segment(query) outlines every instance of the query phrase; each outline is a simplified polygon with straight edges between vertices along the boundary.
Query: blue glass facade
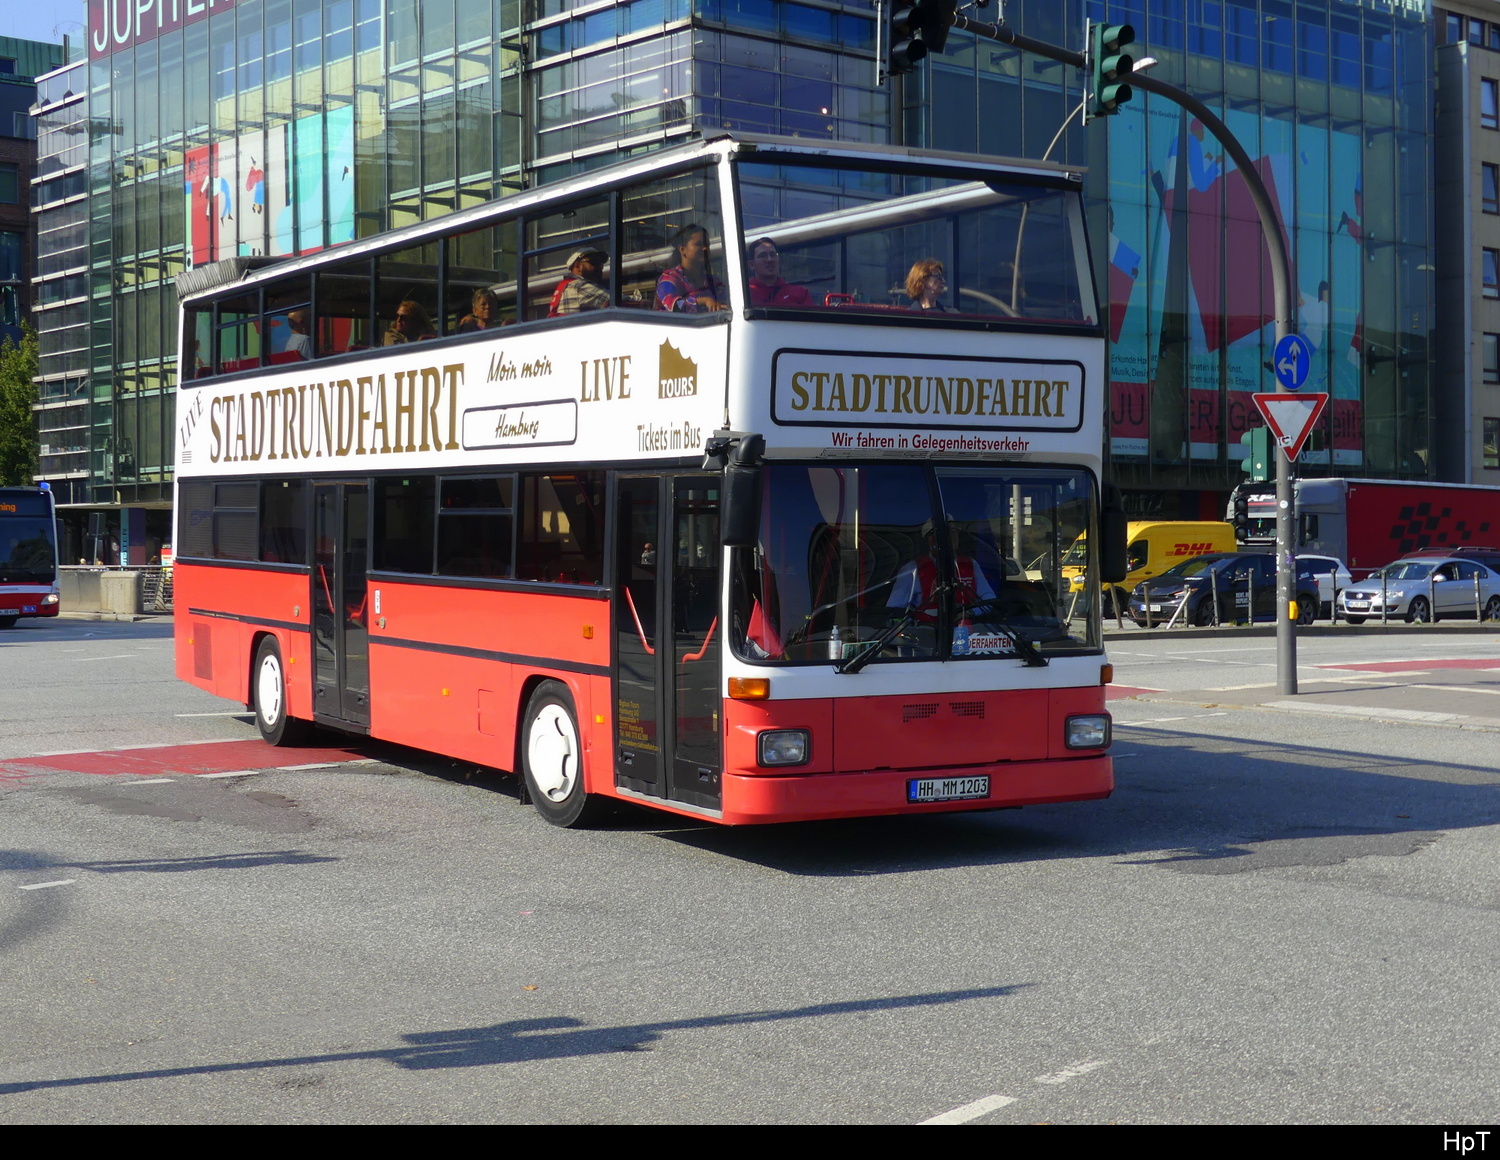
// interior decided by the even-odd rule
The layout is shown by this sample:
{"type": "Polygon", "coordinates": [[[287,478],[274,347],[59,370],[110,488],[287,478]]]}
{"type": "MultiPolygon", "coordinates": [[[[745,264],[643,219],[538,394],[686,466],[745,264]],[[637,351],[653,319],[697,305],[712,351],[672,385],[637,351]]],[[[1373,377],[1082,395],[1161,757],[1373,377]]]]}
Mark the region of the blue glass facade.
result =
{"type": "MultiPolygon", "coordinates": [[[[176,273],[226,256],[301,254],[447,212],[695,134],[734,129],[1058,160],[1089,167],[1095,266],[1111,305],[1111,450],[1121,482],[1140,489],[1208,496],[1236,481],[1248,391],[1264,387],[1271,324],[1261,243],[1238,176],[1209,137],[1170,103],[1140,95],[1112,120],[1083,128],[1076,119],[1082,80],[1075,70],[954,30],[944,53],[898,84],[877,84],[877,6],[870,0],[219,0],[195,18],[169,0],[89,0],[88,122],[88,158],[61,176],[87,185],[88,243],[69,260],[70,354],[56,376],[87,374],[88,478],[73,497],[109,505],[169,500],[176,273]]],[[[1133,23],[1161,78],[1185,87],[1215,107],[1242,139],[1275,194],[1295,257],[1302,331],[1317,351],[1317,384],[1335,395],[1330,424],[1307,457],[1308,472],[1425,475],[1432,427],[1427,345],[1431,316],[1431,33],[1423,3],[1394,0],[1010,0],[1005,19],[1026,36],[1079,46],[1085,18],[1133,23]]]]}

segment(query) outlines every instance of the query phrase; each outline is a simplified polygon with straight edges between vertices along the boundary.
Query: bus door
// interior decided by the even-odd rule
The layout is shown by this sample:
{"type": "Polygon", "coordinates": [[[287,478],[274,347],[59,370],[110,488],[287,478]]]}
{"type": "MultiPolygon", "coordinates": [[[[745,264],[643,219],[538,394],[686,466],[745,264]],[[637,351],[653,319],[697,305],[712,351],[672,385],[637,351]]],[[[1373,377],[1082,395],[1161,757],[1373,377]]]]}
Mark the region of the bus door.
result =
{"type": "Polygon", "coordinates": [[[616,509],[616,598],[614,602],[616,730],[616,785],[646,795],[712,809],[720,807],[721,743],[720,643],[723,637],[718,612],[720,588],[719,477],[694,474],[672,477],[619,476],[616,509]]]}
{"type": "Polygon", "coordinates": [[[318,719],[366,728],[370,725],[367,603],[368,487],[364,482],[315,483],[314,488],[314,548],[311,602],[313,617],[314,670],[314,716],[318,719]]]}

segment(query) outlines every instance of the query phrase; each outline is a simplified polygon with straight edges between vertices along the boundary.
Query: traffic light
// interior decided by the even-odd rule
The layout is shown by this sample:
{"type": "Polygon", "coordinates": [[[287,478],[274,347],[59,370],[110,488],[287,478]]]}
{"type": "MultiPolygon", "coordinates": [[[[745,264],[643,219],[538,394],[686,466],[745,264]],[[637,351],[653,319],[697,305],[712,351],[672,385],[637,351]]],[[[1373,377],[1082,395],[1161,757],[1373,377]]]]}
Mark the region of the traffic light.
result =
{"type": "Polygon", "coordinates": [[[1249,450],[1242,463],[1242,467],[1250,481],[1266,481],[1270,479],[1273,467],[1271,432],[1267,426],[1251,427],[1241,436],[1240,441],[1249,450]]]}
{"type": "Polygon", "coordinates": [[[1231,522],[1235,530],[1237,539],[1243,541],[1250,528],[1249,496],[1242,484],[1234,490],[1232,497],[1232,505],[1231,522]]]}
{"type": "Polygon", "coordinates": [[[1132,91],[1127,82],[1134,67],[1134,59],[1122,49],[1134,41],[1135,31],[1129,24],[1109,25],[1092,22],[1089,26],[1089,52],[1090,86],[1087,112],[1089,117],[1111,116],[1118,111],[1118,106],[1131,99],[1132,91]]]}
{"type": "Polygon", "coordinates": [[[892,0],[887,34],[888,42],[886,76],[910,73],[931,52],[942,53],[955,15],[957,0],[892,0]]]}

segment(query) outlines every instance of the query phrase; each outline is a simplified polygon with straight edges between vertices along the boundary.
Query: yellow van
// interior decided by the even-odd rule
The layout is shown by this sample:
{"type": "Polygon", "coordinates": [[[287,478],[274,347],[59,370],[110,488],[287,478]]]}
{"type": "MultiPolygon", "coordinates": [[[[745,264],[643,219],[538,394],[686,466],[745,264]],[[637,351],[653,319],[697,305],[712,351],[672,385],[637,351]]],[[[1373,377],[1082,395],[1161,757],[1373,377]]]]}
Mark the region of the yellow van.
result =
{"type": "MultiPolygon", "coordinates": [[[[1132,521],[1127,526],[1127,578],[1118,586],[1122,609],[1131,589],[1141,581],[1158,575],[1180,561],[1208,553],[1237,551],[1238,547],[1232,525],[1222,521],[1132,521]]],[[[1063,557],[1063,573],[1068,578],[1070,590],[1078,594],[1083,588],[1081,561],[1086,557],[1084,536],[1063,557]],[[1070,558],[1080,562],[1070,565],[1070,558]]],[[[1106,608],[1110,607],[1106,593],[1106,608]]]]}

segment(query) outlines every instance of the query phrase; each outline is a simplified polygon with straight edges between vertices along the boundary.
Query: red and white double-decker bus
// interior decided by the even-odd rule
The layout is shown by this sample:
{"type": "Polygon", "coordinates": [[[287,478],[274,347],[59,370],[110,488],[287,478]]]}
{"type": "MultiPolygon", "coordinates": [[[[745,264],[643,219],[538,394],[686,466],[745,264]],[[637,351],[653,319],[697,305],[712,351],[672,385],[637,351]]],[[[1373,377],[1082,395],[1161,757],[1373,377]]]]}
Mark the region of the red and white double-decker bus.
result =
{"type": "Polygon", "coordinates": [[[0,629],[12,628],[21,617],[56,617],[60,610],[57,565],[57,543],[54,496],[46,486],[0,487],[0,629]]]}
{"type": "MultiPolygon", "coordinates": [[[[515,772],[547,821],[578,825],[616,798],[729,824],[995,808],[1106,797],[1112,786],[1099,616],[1068,621],[1060,559],[1075,543],[1100,544],[1104,333],[1091,282],[1078,174],[1045,163],[990,164],[894,149],[727,136],[683,146],[299,260],[234,259],[184,274],[177,426],[176,667],[182,679],[252,707],[267,742],[291,744],[317,723],[515,772]]],[[[1097,592],[1099,561],[1082,560],[1088,590],[1097,592]]]]}

